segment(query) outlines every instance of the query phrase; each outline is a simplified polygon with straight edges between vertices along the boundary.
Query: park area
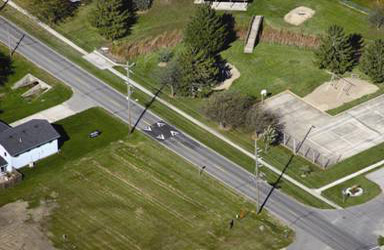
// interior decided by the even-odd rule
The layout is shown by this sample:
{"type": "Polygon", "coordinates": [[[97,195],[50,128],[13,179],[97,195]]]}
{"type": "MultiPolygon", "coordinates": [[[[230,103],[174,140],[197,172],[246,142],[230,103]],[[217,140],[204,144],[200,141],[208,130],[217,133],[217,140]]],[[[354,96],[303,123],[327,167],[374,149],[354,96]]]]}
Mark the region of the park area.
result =
{"type": "Polygon", "coordinates": [[[35,235],[46,241],[38,244],[46,247],[50,240],[57,249],[104,249],[112,247],[116,249],[227,249],[280,249],[288,245],[293,239],[292,231],[265,212],[257,216],[253,213],[255,206],[207,175],[199,175],[196,168],[164,148],[159,144],[139,133],[127,136],[128,127],[100,109],[92,109],[56,123],[65,140],[59,154],[39,162],[35,168],[22,170],[25,179],[20,185],[0,193],[0,205],[5,205],[0,210],[0,217],[19,213],[19,218],[25,218],[24,224],[20,219],[13,221],[16,225],[7,224],[4,220],[0,220],[0,237],[9,241],[1,243],[27,247],[37,239],[19,234],[34,229],[35,235]],[[88,133],[96,128],[103,132],[96,138],[89,138],[88,133]],[[230,223],[233,218],[235,222],[231,230],[230,223]],[[242,218],[235,219],[236,214],[240,214],[242,218]],[[8,227],[16,230],[2,230],[8,227]],[[27,206],[23,201],[29,202],[27,206]]]}

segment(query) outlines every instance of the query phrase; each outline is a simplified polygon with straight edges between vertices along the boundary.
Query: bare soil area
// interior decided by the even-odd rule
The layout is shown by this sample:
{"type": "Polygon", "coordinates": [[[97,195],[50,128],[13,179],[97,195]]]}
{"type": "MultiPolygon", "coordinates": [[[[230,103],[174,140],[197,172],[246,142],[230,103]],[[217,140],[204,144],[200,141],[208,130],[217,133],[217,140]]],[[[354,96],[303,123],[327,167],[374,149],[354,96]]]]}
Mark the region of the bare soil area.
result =
{"type": "Polygon", "coordinates": [[[52,250],[56,249],[52,245],[46,234],[43,231],[41,224],[50,213],[51,208],[53,208],[53,205],[43,204],[36,208],[32,209],[28,209],[28,203],[23,201],[18,201],[0,207],[0,250],[19,250],[23,249],[28,250],[52,250]]]}
{"type": "Polygon", "coordinates": [[[240,77],[240,73],[238,69],[234,66],[228,63],[225,65],[230,68],[230,77],[220,84],[214,88],[212,89],[217,91],[224,90],[228,90],[234,81],[240,77]]]}
{"type": "Polygon", "coordinates": [[[374,93],[379,89],[377,86],[366,81],[358,78],[343,78],[337,80],[326,82],[317,88],[312,92],[303,98],[307,102],[311,104],[320,110],[324,111],[336,108],[346,103],[350,102],[359,98],[365,95],[374,93]]]}
{"type": "Polygon", "coordinates": [[[292,10],[284,16],[284,20],[288,23],[296,26],[300,25],[312,17],[315,13],[315,11],[309,8],[304,6],[300,6],[292,10]]]}

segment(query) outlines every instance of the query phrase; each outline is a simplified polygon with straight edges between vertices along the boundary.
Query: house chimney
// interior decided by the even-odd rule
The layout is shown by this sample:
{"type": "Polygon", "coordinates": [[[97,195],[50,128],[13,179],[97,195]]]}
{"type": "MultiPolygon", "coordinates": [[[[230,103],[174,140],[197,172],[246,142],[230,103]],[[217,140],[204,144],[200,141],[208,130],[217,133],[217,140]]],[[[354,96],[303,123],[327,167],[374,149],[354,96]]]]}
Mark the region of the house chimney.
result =
{"type": "Polygon", "coordinates": [[[22,138],[20,136],[19,141],[19,143],[22,143],[22,138]]]}

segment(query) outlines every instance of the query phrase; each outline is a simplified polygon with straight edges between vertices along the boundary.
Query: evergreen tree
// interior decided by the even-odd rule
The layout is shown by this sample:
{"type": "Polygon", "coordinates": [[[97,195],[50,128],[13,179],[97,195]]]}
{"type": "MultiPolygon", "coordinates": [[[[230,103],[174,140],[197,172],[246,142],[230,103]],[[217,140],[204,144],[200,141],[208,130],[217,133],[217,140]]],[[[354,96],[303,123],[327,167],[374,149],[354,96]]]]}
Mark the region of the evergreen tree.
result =
{"type": "Polygon", "coordinates": [[[375,41],[374,42],[374,43],[368,45],[365,50],[362,56],[360,66],[361,70],[372,79],[373,82],[378,83],[384,82],[384,40],[380,39],[375,41]]]}
{"type": "Polygon", "coordinates": [[[321,43],[317,51],[315,51],[316,61],[320,68],[324,68],[329,70],[334,73],[339,74],[343,74],[347,71],[351,70],[354,64],[354,59],[353,57],[354,53],[353,48],[350,42],[349,36],[346,36],[342,27],[335,25],[328,28],[327,35],[321,38],[321,43]]]}
{"type": "Polygon", "coordinates": [[[122,37],[128,33],[129,29],[130,23],[132,15],[130,8],[125,0],[97,0],[96,9],[94,15],[93,25],[98,28],[100,34],[108,39],[114,40],[122,37]]]}
{"type": "Polygon", "coordinates": [[[196,51],[191,48],[186,48],[181,54],[178,59],[180,67],[181,78],[180,79],[179,93],[182,95],[187,96],[197,97],[206,96],[211,92],[211,87],[216,84],[219,71],[214,58],[210,56],[203,51],[196,51]]]}
{"type": "Polygon", "coordinates": [[[57,23],[61,21],[72,14],[76,6],[69,1],[57,0],[33,0],[28,3],[30,7],[31,13],[36,16],[43,21],[47,22],[51,24],[53,23],[57,23]]]}
{"type": "Polygon", "coordinates": [[[222,50],[227,41],[229,33],[227,29],[228,27],[222,20],[221,16],[217,15],[215,11],[208,4],[203,4],[199,6],[195,14],[187,25],[184,36],[184,41],[186,45],[192,48],[197,51],[203,50],[210,56],[214,56],[222,50]]]}

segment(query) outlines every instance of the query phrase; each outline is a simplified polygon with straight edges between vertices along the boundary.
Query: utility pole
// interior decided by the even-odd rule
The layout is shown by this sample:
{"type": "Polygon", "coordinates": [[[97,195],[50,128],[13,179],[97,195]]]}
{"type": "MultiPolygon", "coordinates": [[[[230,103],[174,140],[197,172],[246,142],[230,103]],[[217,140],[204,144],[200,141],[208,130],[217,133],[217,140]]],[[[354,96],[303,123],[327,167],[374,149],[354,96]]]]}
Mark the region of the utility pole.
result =
{"type": "Polygon", "coordinates": [[[260,208],[260,199],[259,182],[259,160],[258,162],[259,156],[259,152],[260,152],[258,148],[257,140],[255,137],[255,175],[256,193],[256,212],[258,215],[260,208]]]}
{"type": "Polygon", "coordinates": [[[131,63],[130,65],[128,60],[126,64],[115,64],[118,66],[124,67],[126,70],[126,76],[127,94],[127,100],[128,116],[129,134],[130,134],[132,130],[131,107],[131,102],[132,86],[130,82],[130,75],[131,67],[132,69],[135,65],[135,63],[131,63]]]}
{"type": "Polygon", "coordinates": [[[9,55],[10,59],[12,56],[11,40],[9,26],[7,26],[8,40],[9,55]]]}

